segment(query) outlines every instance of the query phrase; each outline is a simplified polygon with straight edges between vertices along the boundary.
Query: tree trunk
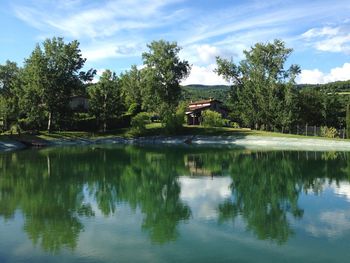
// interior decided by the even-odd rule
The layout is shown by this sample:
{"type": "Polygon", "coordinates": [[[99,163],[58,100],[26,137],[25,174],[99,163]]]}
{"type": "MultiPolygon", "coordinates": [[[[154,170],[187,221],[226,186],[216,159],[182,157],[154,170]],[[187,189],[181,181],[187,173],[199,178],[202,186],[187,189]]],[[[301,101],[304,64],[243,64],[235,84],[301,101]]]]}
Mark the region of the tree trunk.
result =
{"type": "Polygon", "coordinates": [[[49,112],[48,120],[48,124],[47,129],[49,133],[51,130],[52,116],[52,112],[49,112]]]}
{"type": "Polygon", "coordinates": [[[107,127],[107,122],[108,121],[104,120],[103,125],[103,131],[105,134],[107,127]]]}

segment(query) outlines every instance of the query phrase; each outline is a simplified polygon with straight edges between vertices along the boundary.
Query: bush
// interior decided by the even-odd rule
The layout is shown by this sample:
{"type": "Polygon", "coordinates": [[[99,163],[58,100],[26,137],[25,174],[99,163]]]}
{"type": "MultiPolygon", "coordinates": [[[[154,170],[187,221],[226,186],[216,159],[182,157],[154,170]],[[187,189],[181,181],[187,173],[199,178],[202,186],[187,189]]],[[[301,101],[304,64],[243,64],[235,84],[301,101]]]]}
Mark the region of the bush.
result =
{"type": "Polygon", "coordinates": [[[176,111],[169,108],[164,108],[161,115],[162,123],[166,133],[173,134],[177,132],[182,128],[185,121],[185,117],[186,105],[185,103],[181,103],[176,109],[176,111]]]}
{"type": "Polygon", "coordinates": [[[234,128],[238,128],[236,129],[240,128],[240,125],[236,122],[231,122],[231,127],[234,128]]]}
{"type": "Polygon", "coordinates": [[[150,117],[148,113],[144,112],[140,112],[132,118],[131,123],[131,133],[135,135],[140,135],[145,133],[146,131],[146,124],[150,122],[150,117]]]}
{"type": "Polygon", "coordinates": [[[321,136],[324,137],[330,138],[334,138],[338,137],[338,131],[335,129],[337,128],[324,126],[322,127],[321,128],[321,136]]]}
{"type": "Polygon", "coordinates": [[[16,134],[21,135],[22,130],[19,124],[17,123],[15,123],[11,125],[10,129],[10,133],[12,134],[16,134]]]}
{"type": "Polygon", "coordinates": [[[204,112],[203,110],[202,117],[203,119],[202,124],[207,127],[220,127],[224,126],[224,121],[221,114],[217,112],[209,110],[205,110],[204,112]]]}

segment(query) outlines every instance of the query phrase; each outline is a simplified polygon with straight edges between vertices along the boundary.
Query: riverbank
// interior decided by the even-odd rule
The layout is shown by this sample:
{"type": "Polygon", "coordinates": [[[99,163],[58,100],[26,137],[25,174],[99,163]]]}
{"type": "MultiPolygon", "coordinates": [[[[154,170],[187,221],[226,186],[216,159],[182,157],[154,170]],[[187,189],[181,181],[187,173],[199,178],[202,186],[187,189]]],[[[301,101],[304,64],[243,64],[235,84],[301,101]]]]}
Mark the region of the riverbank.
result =
{"type": "Polygon", "coordinates": [[[17,137],[13,140],[9,139],[0,143],[0,151],[5,151],[21,149],[32,146],[37,147],[59,146],[80,145],[108,145],[118,144],[141,145],[157,145],[210,146],[215,146],[257,150],[292,150],[315,151],[350,151],[350,141],[346,140],[334,140],[318,138],[296,137],[271,136],[251,135],[233,134],[235,135],[192,135],[170,136],[165,136],[161,135],[132,138],[119,136],[113,136],[90,138],[77,137],[63,138],[52,138],[49,140],[45,140],[39,137],[17,137]]]}

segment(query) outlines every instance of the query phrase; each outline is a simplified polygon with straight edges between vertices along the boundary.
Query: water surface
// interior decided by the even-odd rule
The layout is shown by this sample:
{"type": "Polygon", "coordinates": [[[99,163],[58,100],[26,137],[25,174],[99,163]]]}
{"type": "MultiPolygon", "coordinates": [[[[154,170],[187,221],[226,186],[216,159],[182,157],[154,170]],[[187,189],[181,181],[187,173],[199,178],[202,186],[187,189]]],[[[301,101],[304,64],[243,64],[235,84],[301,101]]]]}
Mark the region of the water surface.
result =
{"type": "Polygon", "coordinates": [[[0,262],[283,262],[347,262],[350,256],[350,153],[338,152],[308,152],[258,151],[195,147],[146,147],[124,146],[102,147],[72,147],[29,150],[0,154],[0,262]]]}

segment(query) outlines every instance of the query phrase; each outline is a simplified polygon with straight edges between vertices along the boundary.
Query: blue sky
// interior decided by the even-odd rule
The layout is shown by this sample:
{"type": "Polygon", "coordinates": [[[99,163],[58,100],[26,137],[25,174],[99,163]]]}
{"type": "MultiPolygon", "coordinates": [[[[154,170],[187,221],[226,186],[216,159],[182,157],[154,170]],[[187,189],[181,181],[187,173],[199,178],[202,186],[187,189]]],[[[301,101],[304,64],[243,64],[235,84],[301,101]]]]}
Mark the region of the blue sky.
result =
{"type": "Polygon", "coordinates": [[[277,38],[284,40],[294,51],[288,62],[299,64],[303,70],[298,79],[298,83],[323,83],[333,81],[350,79],[350,0],[271,0],[267,1],[249,0],[244,1],[208,0],[104,0],[97,1],[77,0],[1,0],[0,15],[0,23],[2,27],[0,42],[0,65],[8,59],[23,64],[24,58],[28,57],[37,43],[41,43],[46,38],[60,36],[69,41],[76,39],[80,42],[83,56],[87,58],[86,67],[96,68],[100,72],[105,69],[111,69],[119,73],[128,69],[133,64],[142,65],[141,54],[147,50],[146,44],[154,40],[164,39],[177,42],[183,48],[180,55],[192,64],[192,73],[182,84],[221,84],[226,83],[212,72],[215,67],[215,55],[230,58],[237,62],[242,59],[242,51],[249,48],[257,42],[267,42],[277,38]]]}

